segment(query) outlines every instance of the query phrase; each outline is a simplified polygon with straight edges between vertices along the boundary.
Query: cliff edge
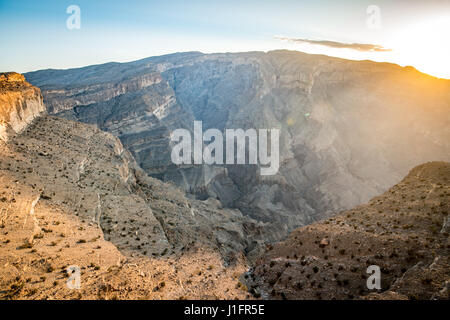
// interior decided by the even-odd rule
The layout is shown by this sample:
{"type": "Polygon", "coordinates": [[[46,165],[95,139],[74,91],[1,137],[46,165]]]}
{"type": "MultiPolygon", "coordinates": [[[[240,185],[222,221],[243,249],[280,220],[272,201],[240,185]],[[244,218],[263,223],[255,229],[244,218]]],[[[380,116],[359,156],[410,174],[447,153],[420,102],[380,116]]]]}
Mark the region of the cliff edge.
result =
{"type": "Polygon", "coordinates": [[[37,117],[46,112],[41,92],[39,88],[33,86],[26,81],[23,75],[13,72],[6,73],[0,73],[0,140],[7,141],[11,136],[21,132],[37,117]]]}

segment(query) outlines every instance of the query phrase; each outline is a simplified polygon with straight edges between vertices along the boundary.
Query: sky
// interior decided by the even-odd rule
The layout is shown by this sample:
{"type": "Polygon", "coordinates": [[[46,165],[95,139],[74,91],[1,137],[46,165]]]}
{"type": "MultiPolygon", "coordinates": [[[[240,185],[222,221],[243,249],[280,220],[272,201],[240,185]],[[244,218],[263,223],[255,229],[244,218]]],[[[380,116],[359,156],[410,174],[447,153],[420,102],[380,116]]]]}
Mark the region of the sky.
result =
{"type": "Polygon", "coordinates": [[[423,72],[442,78],[450,78],[450,40],[450,0],[358,0],[317,0],[313,1],[291,0],[230,0],[224,1],[180,0],[134,0],[118,1],[96,0],[42,0],[38,1],[20,0],[0,0],[0,71],[11,71],[24,72],[48,68],[63,69],[110,62],[127,62],[151,56],[188,51],[200,51],[205,53],[255,51],[266,51],[278,49],[288,49],[358,60],[366,59],[391,62],[404,66],[411,65],[423,72]],[[75,11],[66,12],[71,5],[75,5],[80,9],[78,29],[75,11]]]}

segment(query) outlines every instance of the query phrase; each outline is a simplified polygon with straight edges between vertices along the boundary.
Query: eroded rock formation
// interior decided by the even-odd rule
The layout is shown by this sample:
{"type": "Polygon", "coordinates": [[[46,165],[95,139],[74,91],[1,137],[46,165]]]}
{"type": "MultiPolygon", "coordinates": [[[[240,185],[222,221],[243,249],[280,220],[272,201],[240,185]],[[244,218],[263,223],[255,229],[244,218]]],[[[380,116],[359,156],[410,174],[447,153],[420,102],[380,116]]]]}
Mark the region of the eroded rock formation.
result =
{"type": "Polygon", "coordinates": [[[273,240],[282,239],[292,229],[312,222],[331,213],[362,203],[396,183],[415,165],[432,160],[450,160],[450,81],[427,76],[411,68],[403,68],[393,64],[364,61],[353,61],[289,51],[205,55],[195,52],[153,57],[125,64],[113,63],[68,70],[45,70],[27,74],[31,82],[41,87],[50,112],[66,118],[95,124],[119,137],[147,173],[164,181],[171,181],[201,199],[218,198],[225,206],[238,208],[245,214],[274,227],[273,240]],[[280,170],[276,176],[258,176],[256,166],[211,166],[197,165],[178,167],[173,165],[170,158],[171,147],[169,135],[176,128],[192,128],[193,120],[202,120],[204,129],[247,128],[280,128],[280,170]]]}
{"type": "Polygon", "coordinates": [[[37,117],[46,112],[46,109],[43,103],[43,99],[39,89],[30,85],[21,74],[11,72],[9,73],[0,73],[0,140],[7,141],[11,136],[21,132],[29,124],[37,117]]]}

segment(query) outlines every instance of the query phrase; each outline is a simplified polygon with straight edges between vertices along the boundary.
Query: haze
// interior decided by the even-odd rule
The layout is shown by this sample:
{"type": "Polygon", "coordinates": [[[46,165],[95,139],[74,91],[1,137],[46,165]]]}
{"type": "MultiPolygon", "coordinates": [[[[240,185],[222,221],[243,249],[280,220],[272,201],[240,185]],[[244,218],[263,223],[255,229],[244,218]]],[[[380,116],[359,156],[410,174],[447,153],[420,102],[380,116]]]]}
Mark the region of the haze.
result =
{"type": "Polygon", "coordinates": [[[132,0],[120,3],[108,1],[8,1],[0,0],[0,36],[5,49],[0,52],[0,70],[24,72],[49,68],[70,68],[113,61],[122,62],[168,53],[189,51],[216,52],[265,51],[277,49],[289,49],[359,60],[365,59],[392,62],[402,65],[411,65],[423,72],[439,77],[450,78],[450,67],[446,60],[450,53],[450,45],[447,38],[450,27],[450,1],[323,1],[272,1],[262,0],[214,2],[197,0],[191,1],[152,1],[132,0]],[[78,5],[81,10],[81,22],[80,29],[69,30],[65,24],[69,15],[65,12],[70,5],[78,5]],[[347,44],[371,44],[381,46],[389,51],[363,51],[351,49],[347,44]],[[344,48],[289,40],[302,39],[317,41],[328,41],[345,44],[344,48]],[[374,6],[379,12],[373,11],[374,6]]]}

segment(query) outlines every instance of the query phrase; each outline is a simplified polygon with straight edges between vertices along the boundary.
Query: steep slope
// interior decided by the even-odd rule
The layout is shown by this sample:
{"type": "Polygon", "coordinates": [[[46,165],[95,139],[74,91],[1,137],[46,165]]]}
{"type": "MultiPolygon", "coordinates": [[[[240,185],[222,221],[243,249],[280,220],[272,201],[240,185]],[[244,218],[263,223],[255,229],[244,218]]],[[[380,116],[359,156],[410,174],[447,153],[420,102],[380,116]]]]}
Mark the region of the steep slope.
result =
{"type": "Polygon", "coordinates": [[[26,82],[24,76],[17,73],[12,72],[8,73],[0,73],[0,140],[6,141],[12,136],[20,132],[37,117],[46,111],[40,90],[26,82]]]}
{"type": "Polygon", "coordinates": [[[376,299],[449,299],[450,271],[449,211],[450,207],[450,163],[440,162],[431,162],[416,167],[399,183],[383,194],[374,198],[368,203],[343,212],[332,218],[298,229],[291,233],[287,240],[272,246],[258,262],[249,280],[252,284],[271,298],[280,299],[351,299],[355,298],[376,299]],[[381,272],[381,290],[368,290],[366,283],[368,277],[367,268],[372,265],[380,266],[381,272]]]}
{"type": "Polygon", "coordinates": [[[424,75],[411,68],[402,68],[396,65],[366,61],[353,61],[289,51],[205,55],[195,52],[149,58],[129,63],[112,63],[68,70],[45,70],[27,74],[32,83],[41,87],[49,111],[62,117],[95,124],[119,137],[125,147],[131,151],[140,166],[149,174],[165,181],[172,181],[186,191],[194,193],[199,199],[218,198],[224,206],[238,208],[246,215],[272,225],[276,232],[271,234],[274,239],[283,239],[292,229],[315,221],[329,214],[367,201],[399,181],[413,167],[423,162],[435,160],[450,161],[450,81],[424,75]],[[255,166],[174,166],[171,161],[170,133],[177,128],[192,128],[194,120],[203,120],[203,129],[246,128],[280,128],[280,170],[276,176],[259,176],[255,166]]]}
{"type": "MultiPolygon", "coordinates": [[[[21,132],[0,143],[0,298],[12,299],[71,298],[219,298],[245,298],[247,293],[236,287],[239,275],[247,268],[245,253],[250,258],[256,255],[262,243],[261,225],[243,216],[238,210],[224,209],[216,202],[187,199],[182,191],[173,186],[149,177],[137,166],[133,158],[117,138],[93,126],[43,115],[21,127],[21,132]],[[82,286],[80,290],[71,290],[66,287],[67,269],[71,264],[81,267],[82,286]]],[[[39,89],[23,83],[27,90],[19,98],[23,106],[30,106],[36,100],[34,95],[28,96],[28,89],[39,93],[39,89]]],[[[1,109],[14,113],[15,100],[10,104],[2,102],[1,109]]]]}

